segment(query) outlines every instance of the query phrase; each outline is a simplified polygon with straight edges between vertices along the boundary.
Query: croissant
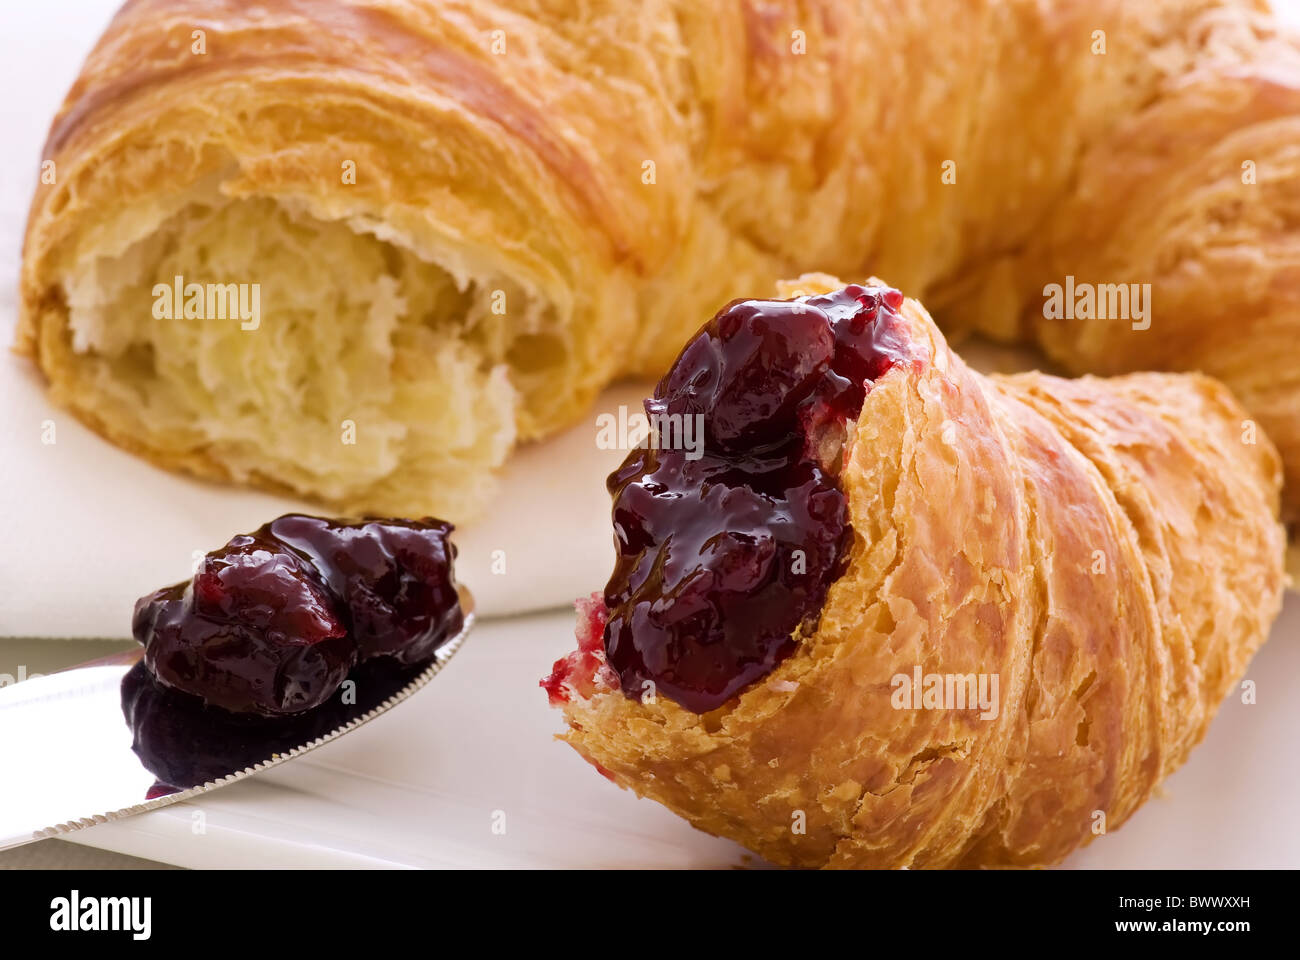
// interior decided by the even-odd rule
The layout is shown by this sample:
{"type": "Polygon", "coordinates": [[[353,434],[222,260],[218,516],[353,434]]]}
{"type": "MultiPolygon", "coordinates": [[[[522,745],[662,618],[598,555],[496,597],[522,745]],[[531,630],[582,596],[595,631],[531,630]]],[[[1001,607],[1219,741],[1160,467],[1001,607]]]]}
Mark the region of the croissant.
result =
{"type": "Polygon", "coordinates": [[[846,287],[828,276],[807,276],[781,289],[787,301],[734,301],[689,342],[646,406],[659,431],[610,478],[618,560],[606,590],[580,605],[579,646],[542,682],[568,722],[563,738],[616,783],[662,803],[702,830],[734,839],[776,864],[810,867],[963,867],[1049,864],[1125,821],[1187,756],[1263,641],[1281,605],[1284,537],[1277,515],[1281,475],[1278,455],[1223,386],[1205,376],[1152,373],[1074,381],[1036,373],[984,377],[953,353],[922,305],[875,281],[846,287]],[[667,426],[703,416],[703,444],[669,443],[667,426]]]}
{"type": "Polygon", "coordinates": [[[131,0],[107,29],[53,124],[27,229],[18,348],[34,357],[56,397],[108,438],[170,468],[303,494],[351,512],[467,517],[491,494],[484,479],[518,441],[542,436],[581,416],[602,386],[623,375],[659,375],[704,309],[808,269],[883,274],[928,300],[951,328],[1036,340],[1071,370],[1199,369],[1224,379],[1282,450],[1293,508],[1300,496],[1300,381],[1294,351],[1300,293],[1300,47],[1252,0],[1025,0],[901,4],[876,0],[598,0],[576,4],[554,0],[131,0]],[[1100,291],[1086,308],[1047,309],[1044,287],[1077,283],[1100,291]]]}

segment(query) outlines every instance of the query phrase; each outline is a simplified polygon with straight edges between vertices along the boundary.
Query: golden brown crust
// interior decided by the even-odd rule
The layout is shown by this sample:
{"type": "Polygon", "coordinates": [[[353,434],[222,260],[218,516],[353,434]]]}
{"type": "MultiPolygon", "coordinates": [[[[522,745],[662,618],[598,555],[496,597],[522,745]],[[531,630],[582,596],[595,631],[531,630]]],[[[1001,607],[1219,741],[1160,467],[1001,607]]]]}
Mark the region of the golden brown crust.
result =
{"type": "MultiPolygon", "coordinates": [[[[1200,369],[1226,381],[1281,449],[1288,477],[1300,477],[1300,373],[1292,362],[1298,301],[1300,174],[1291,146],[1300,134],[1300,49],[1253,0],[1049,0],[946,4],[939,30],[928,6],[863,0],[594,3],[458,0],[131,0],[108,29],[55,122],[45,156],[57,163],[58,183],[37,188],[26,240],[18,346],[35,356],[65,403],[115,441],[206,476],[256,476],[212,436],[180,439],[155,431],[148,410],[112,408],[76,361],[64,292],[70,267],[125,234],[121,216],[169,202],[211,177],[226,197],[267,199],[313,219],[381,230],[389,242],[488,282],[508,276],[534,291],[556,345],[550,353],[524,349],[509,361],[517,385],[535,362],[543,373],[518,401],[511,437],[537,437],[577,418],[602,386],[622,374],[657,374],[707,309],[804,269],[880,273],[929,301],[944,324],[1039,340],[1069,370],[1200,369]],[[1044,320],[1043,287],[1068,275],[1090,283],[1151,282],[1151,328],[1134,332],[1128,323],[1044,320]],[[337,183],[340,158],[355,160],[362,175],[346,190],[337,183]],[[206,31],[206,53],[191,54],[193,30],[206,31]]],[[[328,485],[272,468],[273,450],[258,465],[292,488],[329,499],[328,485]]],[[[355,477],[354,499],[380,496],[355,477]]]]}
{"type": "MultiPolygon", "coordinates": [[[[1038,374],[988,378],[969,369],[949,348],[919,303],[909,300],[903,308],[916,350],[932,360],[919,368],[897,367],[875,384],[865,403],[842,478],[855,534],[847,571],[831,588],[816,633],[773,673],[715,712],[700,717],[668,701],[640,705],[609,689],[565,708],[568,742],[625,786],[665,804],[702,829],[736,839],[777,864],[836,867],[927,867],[1050,864],[1092,839],[1096,826],[1118,828],[1202,738],[1214,712],[1267,634],[1281,602],[1283,535],[1276,518],[1281,469],[1268,441],[1243,442],[1241,410],[1224,387],[1205,377],[1154,374],[1070,381],[1038,374]],[[896,708],[893,677],[921,674],[997,676],[999,711],[896,708]]],[[[803,289],[829,288],[834,280],[804,278],[803,289]]]]}

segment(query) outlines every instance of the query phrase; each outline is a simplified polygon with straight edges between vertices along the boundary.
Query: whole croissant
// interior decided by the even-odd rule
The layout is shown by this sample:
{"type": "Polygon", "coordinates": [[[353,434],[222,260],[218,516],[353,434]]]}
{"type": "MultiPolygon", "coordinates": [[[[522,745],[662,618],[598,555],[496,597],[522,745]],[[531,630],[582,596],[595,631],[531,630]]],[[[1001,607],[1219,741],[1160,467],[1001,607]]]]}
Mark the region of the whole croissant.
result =
{"type": "MultiPolygon", "coordinates": [[[[954,355],[920,303],[907,299],[898,313],[903,358],[872,383],[847,434],[839,478],[851,530],[843,567],[785,653],[735,694],[714,682],[740,635],[704,641],[715,619],[744,617],[747,604],[762,602],[769,622],[802,594],[775,590],[783,572],[737,576],[740,556],[758,570],[785,537],[768,481],[747,551],[724,547],[734,523],[704,543],[696,569],[683,572],[691,491],[673,489],[690,464],[651,470],[640,452],[612,479],[620,567],[579,627],[580,647],[544,682],[569,724],[564,738],[618,784],[661,802],[703,830],[738,840],[774,863],[813,867],[924,867],[1049,864],[1125,821],[1187,756],[1263,641],[1281,604],[1283,533],[1275,518],[1281,470],[1272,446],[1243,427],[1244,413],[1224,387],[1201,375],[1150,374],[1069,380],[1038,374],[985,377],[954,355]],[[951,678],[970,691],[965,701],[930,700],[951,678]],[[619,586],[636,563],[652,574],[631,594],[619,586]]],[[[675,383],[697,392],[730,375],[692,341],[648,409],[669,409],[675,383]]],[[[706,331],[729,337],[753,310],[745,304],[727,309],[706,331]]],[[[808,276],[784,295],[823,293],[838,283],[808,276]]],[[[778,406],[754,401],[744,409],[766,418],[778,406]]],[[[728,470],[708,481],[725,487],[736,482],[728,470]]],[[[709,502],[735,504],[733,487],[709,502]]],[[[848,287],[865,304],[875,294],[848,287]]]]}
{"type": "Polygon", "coordinates": [[[57,397],[110,439],[169,467],[306,494],[348,510],[468,516],[488,495],[481,478],[520,440],[543,435],[579,417],[602,386],[623,374],[658,374],[705,308],[805,269],[878,273],[927,299],[947,324],[1037,340],[1071,370],[1198,369],[1224,379],[1282,450],[1292,507],[1300,503],[1300,150],[1300,47],[1252,0],[1024,0],[906,4],[873,0],[597,0],[580,3],[555,0],[130,0],[109,27],[53,124],[26,237],[18,347],[35,357],[57,397]],[[1097,300],[1045,311],[1045,286],[1096,285],[1097,300]]]}

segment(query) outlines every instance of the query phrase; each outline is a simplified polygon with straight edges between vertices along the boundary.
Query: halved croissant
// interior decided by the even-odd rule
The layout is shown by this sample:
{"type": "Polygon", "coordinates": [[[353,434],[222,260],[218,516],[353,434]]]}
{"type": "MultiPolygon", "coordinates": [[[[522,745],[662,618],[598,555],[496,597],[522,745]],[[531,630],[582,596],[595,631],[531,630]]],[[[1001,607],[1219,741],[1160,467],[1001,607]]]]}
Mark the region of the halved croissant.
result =
{"type": "MultiPolygon", "coordinates": [[[[987,377],[969,369],[949,347],[921,305],[908,299],[899,310],[909,363],[896,363],[872,385],[847,436],[840,479],[852,532],[843,569],[785,660],[720,705],[696,713],[662,691],[642,703],[606,660],[611,634],[599,599],[578,629],[583,651],[560,663],[548,684],[568,723],[565,739],[617,783],[668,806],[703,830],[736,839],[776,864],[841,867],[921,867],[1049,864],[1125,821],[1190,751],[1264,639],[1281,603],[1283,534],[1276,518],[1281,469],[1272,445],[1243,428],[1244,413],[1224,387],[1204,376],[1157,374],[1068,380],[1037,374],[987,377]],[[990,704],[940,702],[897,696],[914,678],[997,677],[990,704]]],[[[645,644],[648,628],[675,619],[674,604],[689,602],[691,582],[720,582],[734,565],[713,545],[701,553],[701,570],[677,582],[666,573],[635,615],[615,608],[647,663],[674,680],[700,620],[660,650],[645,644]]],[[[623,550],[649,549],[644,562],[656,570],[684,548],[680,535],[655,547],[627,515],[638,497],[619,501],[615,516],[623,550]]],[[[782,289],[785,296],[825,292],[839,282],[812,275],[782,289]]],[[[664,497],[664,517],[680,516],[680,496],[648,479],[649,495],[664,497]]],[[[703,364],[676,379],[702,390],[717,367],[703,364]]],[[[654,535],[668,538],[672,523],[661,517],[654,535]]]]}
{"type": "Polygon", "coordinates": [[[1300,52],[1253,0],[1011,0],[947,4],[844,0],[586,2],[449,0],[131,0],[100,41],[52,128],[27,234],[18,345],[37,359],[58,398],[108,437],[169,467],[297,491],[348,509],[466,517],[488,494],[482,473],[500,463],[516,440],[540,436],[579,417],[601,386],[622,375],[659,372],[705,308],[804,269],[881,273],[929,299],[942,319],[1008,336],[1035,336],[1072,369],[1199,368],[1222,376],[1280,445],[1289,477],[1300,481],[1300,366],[1295,361],[1300,269],[1300,52]],[[1087,283],[1152,283],[1149,330],[1126,321],[1043,321],[1043,287],[1072,275],[1087,283]],[[155,319],[153,290],[176,279],[202,284],[262,284],[259,330],[227,318],[155,319]]]}

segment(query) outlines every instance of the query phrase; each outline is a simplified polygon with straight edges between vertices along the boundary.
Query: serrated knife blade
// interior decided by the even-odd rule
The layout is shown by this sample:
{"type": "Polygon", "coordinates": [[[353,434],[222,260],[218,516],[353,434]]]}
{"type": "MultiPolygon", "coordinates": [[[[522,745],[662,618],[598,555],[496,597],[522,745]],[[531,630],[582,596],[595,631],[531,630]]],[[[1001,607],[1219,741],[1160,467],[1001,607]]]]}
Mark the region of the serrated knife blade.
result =
{"type": "Polygon", "coordinates": [[[350,674],[351,698],[340,696],[309,714],[283,721],[242,718],[198,707],[151,684],[140,663],[142,650],[135,650],[0,688],[0,850],[146,812],[215,790],[286,762],[354,730],[397,705],[427,684],[460,648],[475,623],[472,595],[459,587],[464,622],[461,631],[441,647],[431,663],[405,668],[368,664],[350,674]]]}

